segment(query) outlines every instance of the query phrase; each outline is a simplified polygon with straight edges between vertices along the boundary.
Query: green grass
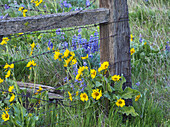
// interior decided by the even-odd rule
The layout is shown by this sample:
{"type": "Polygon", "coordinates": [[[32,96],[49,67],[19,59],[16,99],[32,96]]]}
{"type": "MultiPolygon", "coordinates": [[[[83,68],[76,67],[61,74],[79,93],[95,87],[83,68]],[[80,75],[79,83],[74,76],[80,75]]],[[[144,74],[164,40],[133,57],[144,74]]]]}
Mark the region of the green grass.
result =
{"type": "MultiPolygon", "coordinates": [[[[85,127],[90,126],[94,127],[101,126],[108,127],[106,126],[137,127],[168,127],[170,123],[169,122],[170,115],[169,110],[169,96],[170,91],[169,86],[169,75],[170,71],[169,64],[169,54],[164,54],[165,46],[167,41],[169,41],[169,36],[168,38],[170,12],[169,8],[169,1],[165,0],[149,0],[149,2],[144,2],[144,0],[128,0],[129,10],[130,26],[131,32],[135,37],[134,42],[138,45],[140,44],[138,40],[140,35],[152,46],[157,49],[163,46],[162,52],[159,53],[146,58],[148,63],[142,62],[132,62],[132,82],[133,88],[137,89],[141,92],[142,96],[137,103],[133,99],[133,104],[139,116],[126,121],[122,123],[122,115],[118,114],[119,113],[115,114],[110,111],[111,116],[105,117],[104,110],[100,107],[85,109],[83,109],[77,105],[77,109],[72,108],[68,107],[63,107],[62,110],[57,111],[53,108],[58,114],[59,119],[58,126],[80,126],[85,127]],[[139,86],[136,85],[137,82],[141,82],[139,86]],[[98,116],[96,119],[96,115],[98,116]]],[[[52,86],[63,85],[63,79],[66,75],[63,69],[60,64],[54,61],[52,55],[45,55],[34,59],[38,66],[32,73],[31,77],[28,78],[29,74],[29,69],[25,67],[28,61],[15,64],[15,68],[14,75],[17,80],[38,83],[47,84],[52,86]]],[[[3,56],[3,60],[2,64],[13,61],[23,59],[26,55],[28,58],[30,49],[29,45],[33,42],[30,38],[32,38],[39,44],[50,38],[54,36],[53,34],[43,35],[43,38],[40,40],[36,38],[39,36],[31,36],[28,38],[24,37],[20,40],[13,40],[11,47],[8,47],[8,54],[5,54],[1,49],[0,53],[3,52],[6,57],[3,56]],[[13,48],[13,45],[17,46],[17,48],[13,48]],[[19,41],[16,45],[15,41],[19,41]]],[[[40,47],[40,53],[47,51],[46,43],[40,47]]],[[[84,30],[83,36],[87,38],[94,32],[88,32],[84,30]]],[[[66,35],[71,36],[78,33],[77,31],[73,32],[67,32],[66,35]]],[[[60,42],[59,39],[54,38],[54,43],[56,46],[60,42]]],[[[47,5],[51,6],[49,1],[47,5]]],[[[54,9],[56,4],[53,4],[54,9]]],[[[46,123],[49,123],[48,118],[46,123]]],[[[96,31],[96,28],[92,29],[96,31]]],[[[67,39],[69,40],[69,36],[67,39]]],[[[2,73],[0,70],[0,74],[2,73]]]]}

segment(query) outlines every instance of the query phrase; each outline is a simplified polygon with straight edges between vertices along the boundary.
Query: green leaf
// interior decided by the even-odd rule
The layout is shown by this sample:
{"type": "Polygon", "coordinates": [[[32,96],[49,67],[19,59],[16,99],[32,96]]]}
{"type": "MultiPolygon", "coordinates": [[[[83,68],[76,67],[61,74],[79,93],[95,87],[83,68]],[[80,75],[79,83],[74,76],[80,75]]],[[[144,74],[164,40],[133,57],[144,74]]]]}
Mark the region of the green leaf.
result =
{"type": "Polygon", "coordinates": [[[107,91],[104,92],[104,97],[105,97],[109,100],[111,100],[111,97],[107,91]]]}
{"type": "Polygon", "coordinates": [[[131,114],[133,116],[138,116],[138,113],[136,113],[134,107],[130,106],[126,107],[128,106],[124,106],[124,108],[123,106],[119,112],[124,113],[122,114],[130,115],[131,114]]]}
{"type": "Polygon", "coordinates": [[[133,89],[129,87],[126,87],[124,91],[122,92],[120,96],[121,96],[121,98],[127,99],[131,98],[140,94],[141,93],[137,90],[133,89]]]}
{"type": "Polygon", "coordinates": [[[123,92],[122,86],[124,85],[122,84],[126,82],[126,80],[123,76],[122,74],[121,76],[121,80],[117,82],[115,82],[114,87],[114,89],[121,93],[122,92],[123,92]]]}
{"type": "Polygon", "coordinates": [[[97,81],[96,81],[96,87],[99,87],[103,85],[99,82],[97,81]]]}
{"type": "Polygon", "coordinates": [[[90,105],[90,101],[86,101],[88,102],[85,102],[85,109],[88,109],[90,105]]]}

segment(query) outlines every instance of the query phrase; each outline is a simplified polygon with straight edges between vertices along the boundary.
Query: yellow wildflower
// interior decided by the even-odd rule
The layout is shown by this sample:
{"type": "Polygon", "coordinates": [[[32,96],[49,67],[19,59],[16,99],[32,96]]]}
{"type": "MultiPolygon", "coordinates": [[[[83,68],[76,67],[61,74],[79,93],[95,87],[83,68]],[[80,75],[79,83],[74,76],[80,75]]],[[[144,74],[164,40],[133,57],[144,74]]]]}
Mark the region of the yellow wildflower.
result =
{"type": "Polygon", "coordinates": [[[11,92],[12,92],[12,91],[14,88],[13,84],[11,87],[10,85],[8,91],[11,92]]]}
{"type": "Polygon", "coordinates": [[[77,60],[75,59],[72,60],[72,65],[76,64],[77,62],[77,60]]]}
{"type": "Polygon", "coordinates": [[[26,12],[29,10],[25,9],[23,11],[23,17],[26,17],[26,12]]]}
{"type": "Polygon", "coordinates": [[[87,56],[83,57],[81,57],[83,60],[88,58],[88,53],[87,56]]]}
{"type": "Polygon", "coordinates": [[[21,11],[25,8],[23,7],[19,7],[18,11],[19,11],[23,12],[21,11]]]}
{"type": "Polygon", "coordinates": [[[94,89],[92,94],[90,95],[94,98],[93,99],[99,100],[100,99],[102,95],[102,91],[100,89],[100,93],[98,88],[97,90],[94,89]]]}
{"type": "Polygon", "coordinates": [[[113,77],[112,75],[112,80],[115,81],[119,81],[121,77],[118,75],[114,75],[113,77]]]}
{"type": "Polygon", "coordinates": [[[69,98],[72,102],[72,96],[70,92],[68,90],[69,98]]]}
{"type": "Polygon", "coordinates": [[[12,102],[15,98],[15,96],[12,92],[12,96],[10,98],[9,102],[12,102]]]}
{"type": "Polygon", "coordinates": [[[120,98],[121,99],[117,100],[116,104],[119,108],[119,106],[122,107],[125,105],[125,100],[124,100],[120,98]]]}
{"type": "Polygon", "coordinates": [[[108,68],[109,64],[109,63],[110,62],[107,61],[103,62],[103,64],[101,64],[101,67],[103,70],[108,68]]]}
{"type": "Polygon", "coordinates": [[[130,52],[132,56],[134,52],[135,54],[135,49],[133,48],[131,48],[130,52]]]}
{"type": "Polygon", "coordinates": [[[94,79],[96,75],[96,70],[95,69],[91,69],[90,73],[91,71],[91,75],[92,79],[94,79]]]}
{"type": "Polygon", "coordinates": [[[139,101],[138,100],[141,96],[142,95],[137,95],[135,99],[135,101],[139,101]]]}
{"type": "Polygon", "coordinates": [[[12,69],[13,67],[14,69],[14,64],[12,64],[8,66],[12,69]]]}
{"type": "Polygon", "coordinates": [[[4,111],[2,115],[1,116],[1,117],[4,121],[8,121],[9,120],[9,116],[10,116],[6,110],[4,114],[4,111]]]}
{"type": "Polygon", "coordinates": [[[86,93],[81,93],[80,96],[80,101],[81,99],[84,103],[84,101],[88,101],[88,97],[86,93]]]}
{"type": "Polygon", "coordinates": [[[32,51],[34,49],[35,45],[34,41],[32,44],[30,44],[32,51]]]}
{"type": "Polygon", "coordinates": [[[77,97],[79,92],[77,90],[76,95],[77,97]]]}
{"type": "Polygon", "coordinates": [[[131,33],[130,37],[130,41],[133,41],[134,39],[134,37],[131,33]]]}
{"type": "Polygon", "coordinates": [[[41,92],[42,91],[42,87],[40,85],[39,88],[37,91],[37,92],[41,92]]]}
{"type": "Polygon", "coordinates": [[[3,110],[7,111],[11,108],[5,107],[5,109],[3,110]]]}
{"type": "Polygon", "coordinates": [[[6,78],[10,77],[11,73],[11,70],[8,70],[7,74],[5,75],[5,79],[6,78]]]}
{"type": "Polygon", "coordinates": [[[98,69],[98,72],[101,72],[103,70],[100,66],[98,69]]]}
{"type": "Polygon", "coordinates": [[[143,44],[146,45],[148,43],[146,42],[143,44]]]}
{"type": "Polygon", "coordinates": [[[9,65],[9,64],[6,63],[4,67],[4,69],[8,70],[6,69],[10,68],[12,68],[10,69],[14,68],[14,64],[9,65]]]}
{"type": "Polygon", "coordinates": [[[59,59],[59,56],[62,54],[60,52],[56,51],[55,50],[54,59],[55,60],[59,59]]]}
{"type": "Polygon", "coordinates": [[[70,52],[67,48],[64,53],[64,57],[67,58],[69,56],[69,52],[70,52]]]}
{"type": "Polygon", "coordinates": [[[0,83],[3,83],[4,80],[0,78],[0,83]]]}
{"type": "Polygon", "coordinates": [[[7,44],[7,41],[9,41],[8,37],[4,37],[2,40],[2,42],[0,44],[2,45],[7,44]]]}
{"type": "Polygon", "coordinates": [[[29,61],[26,67],[29,67],[29,70],[31,70],[33,66],[36,66],[36,62],[35,64],[34,60],[30,61],[29,61]]]}
{"type": "Polygon", "coordinates": [[[76,76],[76,80],[81,80],[80,76],[82,75],[78,73],[76,76]]]}

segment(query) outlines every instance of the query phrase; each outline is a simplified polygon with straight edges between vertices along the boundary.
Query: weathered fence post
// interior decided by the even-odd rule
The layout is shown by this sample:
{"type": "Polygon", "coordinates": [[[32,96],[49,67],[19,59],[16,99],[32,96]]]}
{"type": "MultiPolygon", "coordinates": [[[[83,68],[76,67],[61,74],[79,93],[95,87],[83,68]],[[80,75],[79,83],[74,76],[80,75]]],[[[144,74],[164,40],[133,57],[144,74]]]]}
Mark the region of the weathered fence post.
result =
{"type": "MultiPolygon", "coordinates": [[[[131,80],[131,70],[130,51],[130,31],[128,19],[128,9],[127,0],[99,0],[100,3],[99,4],[100,8],[108,8],[110,11],[110,19],[108,23],[100,24],[100,38],[104,38],[100,41],[100,53],[101,63],[103,63],[105,61],[109,61],[110,65],[110,71],[112,75],[116,74],[119,75],[123,74],[126,79],[126,83],[123,85],[123,89],[128,86],[128,87],[132,87],[131,80]],[[104,37],[108,37],[107,39],[104,37]]],[[[128,100],[126,100],[126,105],[132,105],[132,100],[130,99],[128,100]]]]}

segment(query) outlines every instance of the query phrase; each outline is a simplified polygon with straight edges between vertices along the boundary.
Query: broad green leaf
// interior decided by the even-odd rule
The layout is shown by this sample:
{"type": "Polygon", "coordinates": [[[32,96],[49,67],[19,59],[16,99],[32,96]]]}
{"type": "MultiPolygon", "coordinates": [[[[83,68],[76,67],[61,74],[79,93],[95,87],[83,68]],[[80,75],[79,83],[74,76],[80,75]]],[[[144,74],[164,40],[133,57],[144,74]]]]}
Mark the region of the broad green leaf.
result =
{"type": "Polygon", "coordinates": [[[90,100],[86,102],[85,103],[85,109],[88,109],[90,105],[90,100]]]}
{"type": "Polygon", "coordinates": [[[113,88],[119,92],[123,92],[122,86],[124,85],[122,84],[126,82],[126,80],[123,76],[122,74],[121,76],[121,80],[117,82],[115,82],[114,86],[115,87],[113,88]]]}
{"type": "Polygon", "coordinates": [[[133,89],[129,87],[126,87],[124,91],[122,92],[120,96],[121,96],[121,98],[127,99],[131,98],[140,94],[141,93],[137,90],[133,89]]]}
{"type": "Polygon", "coordinates": [[[99,87],[103,85],[101,83],[97,81],[96,83],[96,87],[99,87]]]}
{"type": "Polygon", "coordinates": [[[128,106],[124,106],[124,108],[123,106],[119,112],[124,113],[122,114],[130,115],[131,114],[133,116],[138,116],[138,113],[136,113],[134,107],[130,106],[126,107],[128,106]]]}
{"type": "Polygon", "coordinates": [[[107,91],[104,92],[104,97],[108,98],[108,100],[111,100],[111,97],[107,91]]]}

